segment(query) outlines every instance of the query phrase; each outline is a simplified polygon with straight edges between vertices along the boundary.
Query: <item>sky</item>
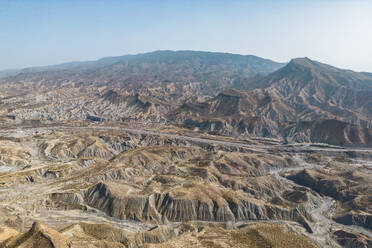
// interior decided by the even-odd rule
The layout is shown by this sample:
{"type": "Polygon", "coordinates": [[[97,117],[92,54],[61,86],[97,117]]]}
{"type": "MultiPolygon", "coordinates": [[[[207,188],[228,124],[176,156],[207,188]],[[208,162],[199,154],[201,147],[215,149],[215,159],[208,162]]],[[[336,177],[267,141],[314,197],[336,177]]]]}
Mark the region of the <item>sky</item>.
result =
{"type": "Polygon", "coordinates": [[[95,60],[103,57],[148,52],[156,50],[196,50],[250,54],[282,62],[286,62],[295,57],[306,57],[342,68],[355,70],[372,72],[372,0],[251,0],[120,0],[0,0],[0,70],[56,64],[73,61],[95,60]]]}

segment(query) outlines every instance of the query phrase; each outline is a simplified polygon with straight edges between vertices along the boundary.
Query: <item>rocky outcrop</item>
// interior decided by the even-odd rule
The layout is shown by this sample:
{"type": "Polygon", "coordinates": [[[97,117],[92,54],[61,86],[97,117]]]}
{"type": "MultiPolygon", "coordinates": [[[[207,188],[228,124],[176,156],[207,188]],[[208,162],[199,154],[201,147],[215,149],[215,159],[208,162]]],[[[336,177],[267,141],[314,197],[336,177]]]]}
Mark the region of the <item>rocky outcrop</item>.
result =
{"type": "Polygon", "coordinates": [[[49,195],[49,196],[52,201],[53,205],[52,206],[56,208],[63,209],[80,209],[85,210],[87,209],[83,198],[80,194],[74,193],[53,193],[49,195]]]}
{"type": "Polygon", "coordinates": [[[149,221],[153,220],[157,222],[161,222],[161,215],[156,211],[155,206],[154,197],[150,197],[145,195],[138,195],[139,192],[128,186],[112,184],[111,187],[103,183],[99,183],[92,187],[85,192],[84,197],[85,200],[88,205],[101,210],[110,216],[121,219],[143,221],[149,221]],[[134,190],[137,194],[125,194],[134,190]]]}
{"type": "Polygon", "coordinates": [[[128,186],[114,184],[98,183],[87,190],[84,194],[85,202],[90,206],[98,209],[113,217],[128,220],[147,221],[159,223],[164,223],[164,221],[178,222],[195,221],[205,221],[220,222],[252,220],[287,220],[296,221],[303,225],[311,233],[311,228],[303,214],[305,213],[298,209],[291,209],[268,205],[253,199],[243,199],[237,196],[228,195],[228,192],[220,192],[210,186],[204,187],[190,186],[191,188],[182,189],[166,193],[144,194],[128,186]]]}

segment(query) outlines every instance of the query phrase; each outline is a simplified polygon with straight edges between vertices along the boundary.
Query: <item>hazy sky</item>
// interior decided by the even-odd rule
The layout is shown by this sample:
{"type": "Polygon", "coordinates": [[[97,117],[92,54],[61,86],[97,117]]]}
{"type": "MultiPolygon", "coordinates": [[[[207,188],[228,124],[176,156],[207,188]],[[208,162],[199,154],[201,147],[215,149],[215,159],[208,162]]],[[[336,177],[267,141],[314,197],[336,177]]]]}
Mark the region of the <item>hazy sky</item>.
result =
{"type": "Polygon", "coordinates": [[[87,0],[0,0],[0,69],[16,68],[60,63],[81,60],[90,60],[108,56],[114,56],[167,49],[174,50],[201,50],[251,54],[283,62],[288,61],[294,57],[307,57],[343,68],[372,72],[372,0],[282,0],[263,1],[223,0],[133,0],[123,1],[107,0],[103,1],[87,0]]]}

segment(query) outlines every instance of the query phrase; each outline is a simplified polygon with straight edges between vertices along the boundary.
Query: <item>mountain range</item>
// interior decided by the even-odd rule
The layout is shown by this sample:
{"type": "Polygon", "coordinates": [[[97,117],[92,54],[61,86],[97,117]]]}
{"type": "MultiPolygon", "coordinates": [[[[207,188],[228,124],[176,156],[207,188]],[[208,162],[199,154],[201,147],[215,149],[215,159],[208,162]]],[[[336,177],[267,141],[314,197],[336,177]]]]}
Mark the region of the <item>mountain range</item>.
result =
{"type": "Polygon", "coordinates": [[[341,69],[306,58],[296,58],[285,64],[249,55],[192,51],[157,51],[150,53],[105,58],[95,61],[70,63],[52,66],[23,69],[13,75],[0,79],[3,90],[0,111],[3,116],[14,116],[15,121],[38,119],[46,122],[62,120],[121,121],[164,122],[205,132],[218,134],[278,138],[285,142],[318,142],[339,145],[372,146],[372,74],[341,69]],[[13,103],[10,107],[9,100],[13,103]]]}

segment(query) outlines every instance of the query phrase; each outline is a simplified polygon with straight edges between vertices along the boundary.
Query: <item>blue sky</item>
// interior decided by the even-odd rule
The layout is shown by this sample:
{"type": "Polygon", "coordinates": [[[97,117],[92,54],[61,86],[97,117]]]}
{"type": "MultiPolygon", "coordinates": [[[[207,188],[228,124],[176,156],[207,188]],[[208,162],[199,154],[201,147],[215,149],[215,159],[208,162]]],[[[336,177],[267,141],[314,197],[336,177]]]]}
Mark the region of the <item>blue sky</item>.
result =
{"type": "Polygon", "coordinates": [[[168,0],[134,0],[130,1],[108,0],[103,1],[93,0],[0,0],[0,69],[5,69],[54,64],[72,61],[91,60],[107,56],[114,56],[167,49],[176,50],[200,50],[252,54],[282,62],[288,61],[292,58],[305,56],[340,67],[360,71],[372,71],[372,1],[368,0],[271,0],[261,1],[225,0],[168,0]]]}

